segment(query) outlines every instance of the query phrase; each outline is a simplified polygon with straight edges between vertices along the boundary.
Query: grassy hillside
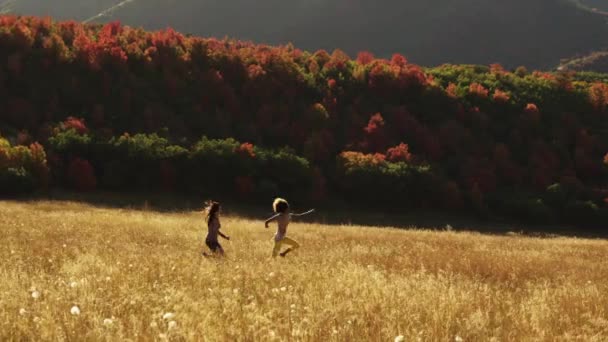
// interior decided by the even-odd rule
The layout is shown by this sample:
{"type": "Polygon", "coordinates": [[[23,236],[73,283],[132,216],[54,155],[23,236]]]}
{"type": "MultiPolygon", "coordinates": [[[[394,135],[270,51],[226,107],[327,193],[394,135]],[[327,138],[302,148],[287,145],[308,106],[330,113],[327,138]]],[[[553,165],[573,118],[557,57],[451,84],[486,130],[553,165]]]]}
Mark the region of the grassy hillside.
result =
{"type": "MultiPolygon", "coordinates": [[[[606,46],[608,41],[608,26],[603,18],[570,1],[563,0],[513,1],[446,0],[436,1],[410,0],[406,1],[386,0],[372,2],[359,0],[355,1],[292,1],[266,0],[253,2],[246,0],[209,1],[126,0],[123,7],[107,12],[95,21],[102,22],[117,20],[133,26],[142,26],[148,29],[162,29],[169,26],[183,32],[206,36],[229,37],[262,43],[281,44],[291,42],[303,49],[310,50],[339,48],[354,56],[358,51],[368,50],[382,57],[388,57],[393,53],[404,53],[414,62],[424,65],[435,65],[448,62],[481,64],[500,63],[508,67],[523,65],[533,68],[547,68],[557,64],[561,57],[573,55],[606,46]]],[[[88,1],[60,0],[55,1],[22,0],[11,3],[10,9],[15,13],[34,15],[48,15],[62,19],[86,20],[121,2],[117,0],[88,1]]]]}
{"type": "Polygon", "coordinates": [[[232,241],[224,243],[227,260],[204,259],[200,255],[203,237],[202,213],[159,214],[155,212],[97,208],[69,202],[43,202],[21,203],[0,201],[0,225],[3,231],[0,271],[0,340],[162,340],[185,341],[216,340],[297,340],[302,341],[391,340],[400,335],[409,340],[561,340],[601,341],[608,339],[607,308],[608,245],[605,241],[561,238],[535,239],[513,236],[488,236],[471,233],[438,232],[294,223],[288,234],[299,241],[303,248],[284,259],[270,260],[272,230],[264,230],[262,220],[251,221],[235,217],[223,218],[222,225],[232,241]]]}

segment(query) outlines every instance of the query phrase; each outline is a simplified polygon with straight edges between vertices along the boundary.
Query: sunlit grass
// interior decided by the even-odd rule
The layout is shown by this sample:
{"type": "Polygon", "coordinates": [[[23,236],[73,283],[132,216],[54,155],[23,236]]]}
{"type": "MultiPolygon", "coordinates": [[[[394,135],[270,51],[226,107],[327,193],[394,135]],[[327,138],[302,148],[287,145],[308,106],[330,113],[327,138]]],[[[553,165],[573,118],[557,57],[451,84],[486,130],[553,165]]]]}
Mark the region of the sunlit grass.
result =
{"type": "Polygon", "coordinates": [[[96,208],[71,202],[38,202],[32,203],[0,202],[0,227],[2,234],[0,277],[0,340],[216,340],[391,341],[402,335],[405,341],[482,341],[563,340],[604,341],[608,339],[608,241],[563,238],[535,239],[516,236],[500,237],[479,234],[304,224],[291,224],[288,235],[299,241],[303,247],[284,259],[271,260],[273,230],[264,229],[263,222],[223,216],[222,225],[232,241],[222,241],[227,254],[225,261],[200,257],[205,232],[201,213],[160,214],[155,212],[96,208]]]}

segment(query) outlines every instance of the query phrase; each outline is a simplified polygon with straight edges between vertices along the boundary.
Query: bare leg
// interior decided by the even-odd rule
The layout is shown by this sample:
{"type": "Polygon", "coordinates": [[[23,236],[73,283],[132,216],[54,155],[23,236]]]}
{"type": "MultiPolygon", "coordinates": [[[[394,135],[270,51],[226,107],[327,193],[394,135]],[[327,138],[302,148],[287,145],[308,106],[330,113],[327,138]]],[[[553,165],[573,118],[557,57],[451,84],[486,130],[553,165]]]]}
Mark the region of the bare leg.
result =
{"type": "Polygon", "coordinates": [[[290,238],[286,237],[282,240],[285,244],[292,246],[284,251],[285,252],[280,253],[280,257],[284,257],[289,253],[294,250],[299,248],[300,246],[298,242],[290,238]]]}

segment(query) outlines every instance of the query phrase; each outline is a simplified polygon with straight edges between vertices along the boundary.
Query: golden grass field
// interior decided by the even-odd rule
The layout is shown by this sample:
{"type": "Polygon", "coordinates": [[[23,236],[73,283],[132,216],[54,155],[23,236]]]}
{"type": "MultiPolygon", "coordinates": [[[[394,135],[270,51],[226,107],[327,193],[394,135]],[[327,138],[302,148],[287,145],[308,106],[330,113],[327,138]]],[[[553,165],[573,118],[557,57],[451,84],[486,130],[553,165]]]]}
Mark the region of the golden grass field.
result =
{"type": "Polygon", "coordinates": [[[608,241],[565,238],[538,239],[519,236],[493,236],[474,233],[387,229],[293,223],[287,235],[301,242],[302,248],[286,258],[270,259],[274,229],[263,229],[264,212],[258,221],[222,216],[223,231],[233,239],[222,242],[228,257],[222,260],[201,257],[205,228],[201,213],[169,213],[101,208],[70,202],[20,202],[0,201],[0,228],[2,235],[0,277],[0,341],[53,340],[76,341],[164,341],[392,341],[400,335],[406,341],[608,341],[608,241]]]}

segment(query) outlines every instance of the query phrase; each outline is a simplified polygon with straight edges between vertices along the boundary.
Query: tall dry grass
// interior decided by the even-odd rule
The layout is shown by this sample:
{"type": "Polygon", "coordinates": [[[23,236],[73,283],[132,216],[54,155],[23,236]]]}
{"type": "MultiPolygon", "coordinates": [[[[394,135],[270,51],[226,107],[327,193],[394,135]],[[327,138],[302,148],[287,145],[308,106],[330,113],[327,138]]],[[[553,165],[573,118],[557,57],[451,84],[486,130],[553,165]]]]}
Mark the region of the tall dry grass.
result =
{"type": "Polygon", "coordinates": [[[292,224],[288,235],[299,241],[303,248],[284,259],[270,260],[273,230],[264,230],[263,222],[224,216],[222,224],[231,241],[223,243],[228,257],[224,260],[201,258],[204,225],[200,213],[163,214],[154,212],[96,208],[71,202],[40,202],[30,203],[0,202],[0,228],[2,235],[0,277],[0,341],[45,340],[85,341],[89,340],[264,341],[391,341],[400,335],[407,341],[552,341],[557,340],[608,341],[608,241],[563,238],[536,239],[513,236],[486,236],[481,234],[301,224],[292,224]]]}

